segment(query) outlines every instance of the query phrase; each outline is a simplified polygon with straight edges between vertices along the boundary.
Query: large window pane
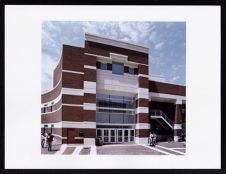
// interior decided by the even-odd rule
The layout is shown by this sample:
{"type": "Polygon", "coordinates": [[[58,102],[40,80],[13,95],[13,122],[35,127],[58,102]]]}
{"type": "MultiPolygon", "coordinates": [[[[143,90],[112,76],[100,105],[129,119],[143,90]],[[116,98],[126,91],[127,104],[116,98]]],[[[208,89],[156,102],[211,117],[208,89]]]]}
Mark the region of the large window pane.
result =
{"type": "Polygon", "coordinates": [[[105,63],[100,63],[100,69],[105,70],[107,70],[107,64],[105,63]]]}
{"type": "Polygon", "coordinates": [[[120,63],[115,63],[115,61],[112,65],[112,73],[114,74],[123,75],[124,73],[124,65],[120,63]]]}

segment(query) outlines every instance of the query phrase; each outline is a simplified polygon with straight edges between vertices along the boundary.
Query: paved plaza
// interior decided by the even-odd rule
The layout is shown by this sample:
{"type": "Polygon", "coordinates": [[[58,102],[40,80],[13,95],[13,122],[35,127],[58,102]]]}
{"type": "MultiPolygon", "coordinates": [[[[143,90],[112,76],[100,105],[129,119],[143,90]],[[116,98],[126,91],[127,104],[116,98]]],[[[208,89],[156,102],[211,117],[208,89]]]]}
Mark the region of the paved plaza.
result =
{"type": "Polygon", "coordinates": [[[112,144],[100,146],[89,146],[70,144],[53,144],[52,149],[52,151],[48,151],[47,148],[48,147],[42,148],[41,152],[42,154],[55,155],[185,155],[186,149],[186,147],[185,142],[159,142],[156,146],[152,147],[152,146],[145,145],[131,144],[112,144]]]}

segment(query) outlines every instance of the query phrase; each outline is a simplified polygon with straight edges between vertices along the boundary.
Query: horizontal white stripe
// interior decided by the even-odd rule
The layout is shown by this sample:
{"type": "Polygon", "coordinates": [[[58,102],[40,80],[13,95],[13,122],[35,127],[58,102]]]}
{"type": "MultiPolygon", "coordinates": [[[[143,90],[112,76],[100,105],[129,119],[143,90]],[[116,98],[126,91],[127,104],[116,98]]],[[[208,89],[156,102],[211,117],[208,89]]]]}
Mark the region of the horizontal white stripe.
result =
{"type": "Polygon", "coordinates": [[[180,136],[174,136],[174,140],[175,142],[179,142],[180,136]]]}
{"type": "Polygon", "coordinates": [[[96,110],[96,103],[84,103],[84,110],[96,110]]]}
{"type": "Polygon", "coordinates": [[[96,94],[96,89],[86,88],[85,90],[84,88],[84,93],[95,94],[96,94]]]}
{"type": "Polygon", "coordinates": [[[184,96],[174,95],[170,94],[166,94],[160,93],[150,92],[149,95],[151,99],[152,97],[161,98],[172,99],[186,101],[186,97],[184,96]]]}
{"type": "Polygon", "coordinates": [[[41,107],[47,106],[51,106],[52,105],[52,106],[58,103],[60,100],[62,96],[62,91],[56,98],[52,100],[45,103],[43,103],[42,102],[41,107]],[[52,104],[52,103],[53,103],[54,104],[52,104]]]}
{"type": "Polygon", "coordinates": [[[136,109],[122,108],[118,108],[104,107],[96,107],[97,109],[101,109],[114,110],[122,110],[125,111],[123,110],[128,111],[136,111],[136,109]]]}
{"type": "MultiPolygon", "coordinates": [[[[95,138],[84,138],[84,145],[95,145],[95,138]]],[[[94,154],[94,151],[92,151],[92,147],[91,146],[91,150],[90,155],[91,153],[94,154]]]]}
{"type": "Polygon", "coordinates": [[[138,99],[141,98],[145,99],[149,99],[149,89],[147,88],[138,88],[138,98],[137,96],[138,99]]]}
{"type": "Polygon", "coordinates": [[[138,74],[138,77],[144,77],[149,78],[149,75],[142,74],[138,74]]]}
{"type": "Polygon", "coordinates": [[[52,128],[96,128],[96,122],[81,122],[65,121],[60,121],[62,122],[54,123],[42,123],[41,126],[43,129],[45,124],[46,126],[47,124],[48,128],[51,128],[51,125],[55,126],[52,128]]]}
{"type": "Polygon", "coordinates": [[[149,113],[149,108],[147,107],[137,107],[137,113],[149,113]]]}
{"type": "Polygon", "coordinates": [[[87,33],[85,33],[85,40],[86,40],[90,41],[104,44],[114,46],[123,48],[133,50],[140,52],[147,53],[148,55],[149,49],[149,48],[142,45],[134,44],[133,44],[129,42],[122,41],[114,39],[101,36],[91,34],[87,33]]]}
{"type": "Polygon", "coordinates": [[[73,95],[84,96],[84,92],[83,89],[79,89],[69,88],[62,88],[62,94],[73,95]]]}
{"type": "Polygon", "coordinates": [[[84,74],[84,72],[73,71],[67,70],[62,70],[62,72],[72,73],[77,74],[84,74]]]}
{"type": "Polygon", "coordinates": [[[170,151],[178,153],[182,155],[186,154],[185,153],[178,151],[177,151],[173,149],[162,146],[158,145],[156,145],[156,146],[170,151]]]}
{"type": "Polygon", "coordinates": [[[91,69],[96,69],[96,66],[84,65],[84,68],[91,69]]]}
{"type": "Polygon", "coordinates": [[[84,81],[84,89],[88,88],[95,89],[96,89],[96,82],[84,81]]]}
{"type": "MultiPolygon", "coordinates": [[[[126,124],[112,123],[96,123],[96,125],[105,125],[110,126],[108,125],[117,126],[132,126],[133,128],[133,125],[135,129],[135,124],[126,124]]],[[[100,129],[102,129],[101,127],[100,129]]],[[[98,127],[98,129],[99,129],[99,128],[98,127]]]]}
{"type": "Polygon", "coordinates": [[[43,91],[42,94],[43,95],[50,92],[51,91],[53,91],[56,87],[57,89],[57,87],[60,83],[62,79],[62,74],[58,82],[54,87],[53,89],[47,91],[43,91]]]}
{"type": "Polygon", "coordinates": [[[51,112],[40,113],[43,115],[44,115],[57,112],[58,111],[61,109],[61,105],[59,108],[51,112]]]}
{"type": "Polygon", "coordinates": [[[165,151],[158,149],[154,147],[148,146],[143,146],[153,150],[157,151],[166,155],[175,155],[170,153],[169,153],[165,151]]]}
{"type": "Polygon", "coordinates": [[[150,129],[150,124],[148,123],[136,123],[136,129],[150,129]]]}
{"type": "Polygon", "coordinates": [[[148,144],[148,137],[135,137],[135,143],[138,144],[148,144]]]}
{"type": "Polygon", "coordinates": [[[175,103],[176,104],[182,104],[182,100],[181,99],[177,99],[175,103]]]}
{"type": "Polygon", "coordinates": [[[96,122],[74,122],[66,121],[62,121],[62,127],[65,128],[96,128],[96,122]]]}
{"type": "Polygon", "coordinates": [[[64,106],[70,106],[83,107],[83,105],[77,104],[61,104],[64,106]]]}
{"type": "Polygon", "coordinates": [[[182,129],[182,124],[174,124],[174,129],[182,129]]]}

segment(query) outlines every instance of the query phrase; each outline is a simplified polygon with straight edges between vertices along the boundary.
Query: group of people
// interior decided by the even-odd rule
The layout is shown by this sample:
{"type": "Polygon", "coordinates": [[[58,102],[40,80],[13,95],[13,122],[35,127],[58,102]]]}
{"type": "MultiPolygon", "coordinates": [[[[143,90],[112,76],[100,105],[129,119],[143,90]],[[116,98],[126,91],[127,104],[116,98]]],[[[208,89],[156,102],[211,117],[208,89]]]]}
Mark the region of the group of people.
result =
{"type": "Polygon", "coordinates": [[[45,133],[41,133],[41,147],[44,148],[46,143],[48,147],[48,151],[52,151],[52,143],[54,139],[54,136],[50,133],[46,134],[48,133],[43,134],[45,133]]]}

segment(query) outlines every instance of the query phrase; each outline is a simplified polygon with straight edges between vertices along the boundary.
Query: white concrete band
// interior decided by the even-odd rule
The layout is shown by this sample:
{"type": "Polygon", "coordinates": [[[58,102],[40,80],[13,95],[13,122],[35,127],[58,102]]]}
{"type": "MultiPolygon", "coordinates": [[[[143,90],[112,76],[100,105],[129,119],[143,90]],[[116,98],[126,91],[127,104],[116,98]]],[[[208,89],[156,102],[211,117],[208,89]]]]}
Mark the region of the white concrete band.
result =
{"type": "Polygon", "coordinates": [[[83,89],[79,89],[69,88],[62,88],[62,94],[72,95],[83,96],[84,96],[84,92],[83,89]]]}
{"type": "Polygon", "coordinates": [[[79,107],[83,107],[83,105],[79,104],[67,104],[63,103],[62,106],[72,106],[79,107]]]}
{"type": "Polygon", "coordinates": [[[135,137],[135,143],[138,144],[143,144],[147,145],[148,143],[148,137],[135,137]]]}
{"type": "Polygon", "coordinates": [[[126,55],[118,54],[114,53],[110,53],[110,57],[112,61],[121,62],[123,63],[128,61],[128,56],[126,55]]]}
{"type": "Polygon", "coordinates": [[[150,124],[148,123],[136,123],[136,125],[135,129],[150,129],[150,124]]]}
{"type": "Polygon", "coordinates": [[[87,93],[96,94],[96,82],[84,81],[84,93],[87,93]]]}
{"type": "Polygon", "coordinates": [[[96,112],[96,103],[84,103],[83,107],[85,111],[86,110],[95,110],[96,112]]]}
{"type": "Polygon", "coordinates": [[[134,44],[127,42],[114,39],[107,37],[100,36],[92,34],[86,33],[85,34],[85,40],[95,42],[104,44],[114,46],[136,51],[146,53],[148,54],[149,50],[149,48],[145,46],[136,44],[134,44]]]}
{"type": "Polygon", "coordinates": [[[147,88],[138,88],[138,98],[137,96],[138,99],[141,98],[145,99],[149,99],[149,89],[147,88]]]}
{"type": "Polygon", "coordinates": [[[79,74],[84,74],[84,72],[73,71],[69,70],[62,70],[62,72],[70,73],[79,74]]]}
{"type": "Polygon", "coordinates": [[[59,84],[60,84],[62,79],[62,74],[58,82],[53,88],[54,89],[46,90],[48,91],[43,91],[42,94],[43,95],[52,91],[56,88],[57,88],[59,84]]]}
{"type": "Polygon", "coordinates": [[[175,142],[179,142],[180,136],[174,136],[174,140],[175,142]]]}
{"type": "Polygon", "coordinates": [[[149,75],[142,74],[138,74],[138,77],[144,77],[149,78],[149,75]]]}
{"type": "Polygon", "coordinates": [[[184,96],[177,95],[167,94],[160,93],[150,92],[149,94],[150,98],[154,98],[152,97],[157,98],[161,98],[170,99],[179,100],[186,101],[186,97],[184,96]]]}
{"type": "Polygon", "coordinates": [[[176,99],[175,105],[176,104],[182,104],[182,99],[176,99]]]}
{"type": "Polygon", "coordinates": [[[174,130],[178,129],[182,129],[182,124],[174,124],[174,130]]]}
{"type": "Polygon", "coordinates": [[[149,113],[149,108],[147,107],[137,107],[136,113],[138,114],[141,113],[149,113]]]}
{"type": "Polygon", "coordinates": [[[56,104],[60,101],[62,96],[62,91],[56,98],[52,100],[45,103],[43,103],[42,102],[41,107],[48,106],[52,106],[50,105],[54,106],[56,104]]]}
{"type": "Polygon", "coordinates": [[[95,145],[95,138],[84,138],[84,145],[95,145]]]}
{"type": "Polygon", "coordinates": [[[60,106],[58,109],[54,110],[51,112],[40,113],[42,114],[42,116],[47,114],[51,114],[59,111],[62,107],[60,106]]]}
{"type": "Polygon", "coordinates": [[[84,68],[91,69],[92,69],[96,70],[96,66],[84,65],[84,68]]]}

